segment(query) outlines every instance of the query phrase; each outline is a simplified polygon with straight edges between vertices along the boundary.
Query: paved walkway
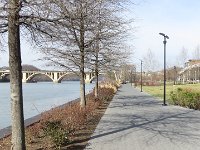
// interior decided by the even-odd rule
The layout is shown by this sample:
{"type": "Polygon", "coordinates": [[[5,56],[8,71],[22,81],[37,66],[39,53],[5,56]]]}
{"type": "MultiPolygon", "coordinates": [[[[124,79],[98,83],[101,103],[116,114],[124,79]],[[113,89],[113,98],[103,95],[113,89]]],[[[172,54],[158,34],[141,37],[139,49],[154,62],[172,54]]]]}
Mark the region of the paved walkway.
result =
{"type": "Polygon", "coordinates": [[[113,100],[103,116],[85,150],[200,150],[200,111],[197,111],[176,106],[162,106],[162,103],[151,96],[147,95],[149,94],[142,93],[138,90],[131,87],[129,83],[121,87],[115,96],[113,100]]]}

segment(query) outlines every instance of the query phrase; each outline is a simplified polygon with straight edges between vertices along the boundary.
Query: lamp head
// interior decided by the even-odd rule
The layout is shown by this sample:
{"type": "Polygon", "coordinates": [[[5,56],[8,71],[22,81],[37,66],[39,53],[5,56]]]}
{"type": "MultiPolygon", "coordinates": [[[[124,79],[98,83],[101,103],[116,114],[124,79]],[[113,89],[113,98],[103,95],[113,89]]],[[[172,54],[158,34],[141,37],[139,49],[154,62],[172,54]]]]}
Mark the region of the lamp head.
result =
{"type": "Polygon", "coordinates": [[[158,33],[163,36],[165,37],[163,38],[169,39],[169,37],[163,33],[158,33]]]}
{"type": "Polygon", "coordinates": [[[163,33],[158,33],[161,35],[165,37],[165,34],[163,33]]]}
{"type": "Polygon", "coordinates": [[[163,38],[169,39],[169,37],[163,33],[158,33],[163,36],[165,37],[163,38]]]}

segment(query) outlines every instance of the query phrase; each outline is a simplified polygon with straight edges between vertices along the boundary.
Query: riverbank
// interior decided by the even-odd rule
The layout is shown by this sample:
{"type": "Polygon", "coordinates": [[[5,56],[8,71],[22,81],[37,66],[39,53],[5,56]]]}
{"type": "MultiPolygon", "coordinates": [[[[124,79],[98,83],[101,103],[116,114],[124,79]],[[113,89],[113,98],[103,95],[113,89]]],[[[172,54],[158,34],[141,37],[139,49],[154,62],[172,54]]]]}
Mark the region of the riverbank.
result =
{"type": "MultiPolygon", "coordinates": [[[[87,105],[86,109],[80,109],[79,100],[73,101],[73,103],[69,103],[61,107],[55,108],[49,111],[42,114],[40,119],[35,123],[31,125],[26,128],[26,143],[27,149],[54,149],[59,147],[63,149],[84,149],[86,144],[97,125],[102,115],[103,115],[113,96],[116,91],[116,87],[106,85],[108,86],[101,87],[99,91],[99,98],[97,99],[94,98],[94,93],[87,95],[87,105]],[[49,130],[49,129],[53,124],[53,129],[49,130]]],[[[10,149],[10,136],[2,139],[0,142],[1,149],[10,149]]]]}
{"type": "MultiPolygon", "coordinates": [[[[58,106],[62,105],[75,99],[79,98],[80,92],[79,90],[80,86],[80,82],[78,81],[68,81],[57,84],[51,82],[47,82],[29,83],[23,83],[23,96],[24,114],[24,118],[25,120],[32,117],[42,113],[58,106]]],[[[0,83],[1,88],[0,101],[0,119],[1,121],[0,126],[0,130],[7,127],[11,125],[11,117],[10,113],[11,109],[10,104],[10,84],[8,83],[0,83]]],[[[92,91],[94,87],[94,83],[90,84],[86,84],[86,92],[92,91]]]]}
{"type": "MultiPolygon", "coordinates": [[[[30,118],[29,118],[24,121],[25,127],[28,127],[40,121],[41,119],[42,114],[48,113],[52,110],[49,110],[44,112],[41,114],[39,114],[30,118]]],[[[9,126],[0,130],[0,139],[4,138],[10,135],[11,133],[11,126],[9,126]]],[[[74,103],[78,103],[80,100],[78,99],[76,99],[69,102],[67,102],[67,103],[57,107],[54,109],[61,109],[66,107],[69,106],[74,103]]],[[[90,94],[89,92],[88,96],[90,94]]]]}

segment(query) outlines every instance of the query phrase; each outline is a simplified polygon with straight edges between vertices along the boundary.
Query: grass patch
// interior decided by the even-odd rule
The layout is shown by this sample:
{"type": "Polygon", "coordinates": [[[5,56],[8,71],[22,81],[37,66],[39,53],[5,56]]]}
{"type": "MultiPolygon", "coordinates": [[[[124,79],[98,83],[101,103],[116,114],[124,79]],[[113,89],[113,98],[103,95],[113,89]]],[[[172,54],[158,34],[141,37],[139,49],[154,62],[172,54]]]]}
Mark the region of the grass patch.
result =
{"type": "MultiPolygon", "coordinates": [[[[161,99],[163,98],[164,87],[162,86],[143,86],[143,91],[147,93],[151,94],[151,95],[161,99]]],[[[166,85],[166,98],[169,99],[170,91],[174,90],[173,89],[173,86],[171,85],[166,85]]]]}
{"type": "MultiPolygon", "coordinates": [[[[172,103],[172,99],[170,97],[170,93],[177,90],[178,88],[185,89],[190,89],[192,91],[196,91],[194,92],[200,93],[200,84],[193,84],[177,85],[167,84],[166,87],[166,98],[169,103],[172,103]]],[[[157,97],[161,99],[163,99],[163,93],[164,89],[163,85],[159,86],[143,86],[143,91],[148,93],[152,95],[153,96],[157,97]]]]}

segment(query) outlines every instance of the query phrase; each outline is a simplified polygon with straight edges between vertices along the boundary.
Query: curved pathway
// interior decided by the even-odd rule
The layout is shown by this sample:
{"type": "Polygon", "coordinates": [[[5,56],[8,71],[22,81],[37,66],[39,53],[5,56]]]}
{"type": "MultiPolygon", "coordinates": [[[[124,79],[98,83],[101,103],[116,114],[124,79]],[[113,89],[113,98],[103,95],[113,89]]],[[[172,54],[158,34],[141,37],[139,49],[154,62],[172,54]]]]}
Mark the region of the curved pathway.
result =
{"type": "Polygon", "coordinates": [[[200,150],[200,111],[197,111],[176,106],[162,106],[162,102],[151,96],[145,93],[141,93],[139,90],[135,89],[128,84],[121,87],[114,97],[113,101],[110,104],[104,115],[99,123],[86,148],[86,150],[200,150]]]}

